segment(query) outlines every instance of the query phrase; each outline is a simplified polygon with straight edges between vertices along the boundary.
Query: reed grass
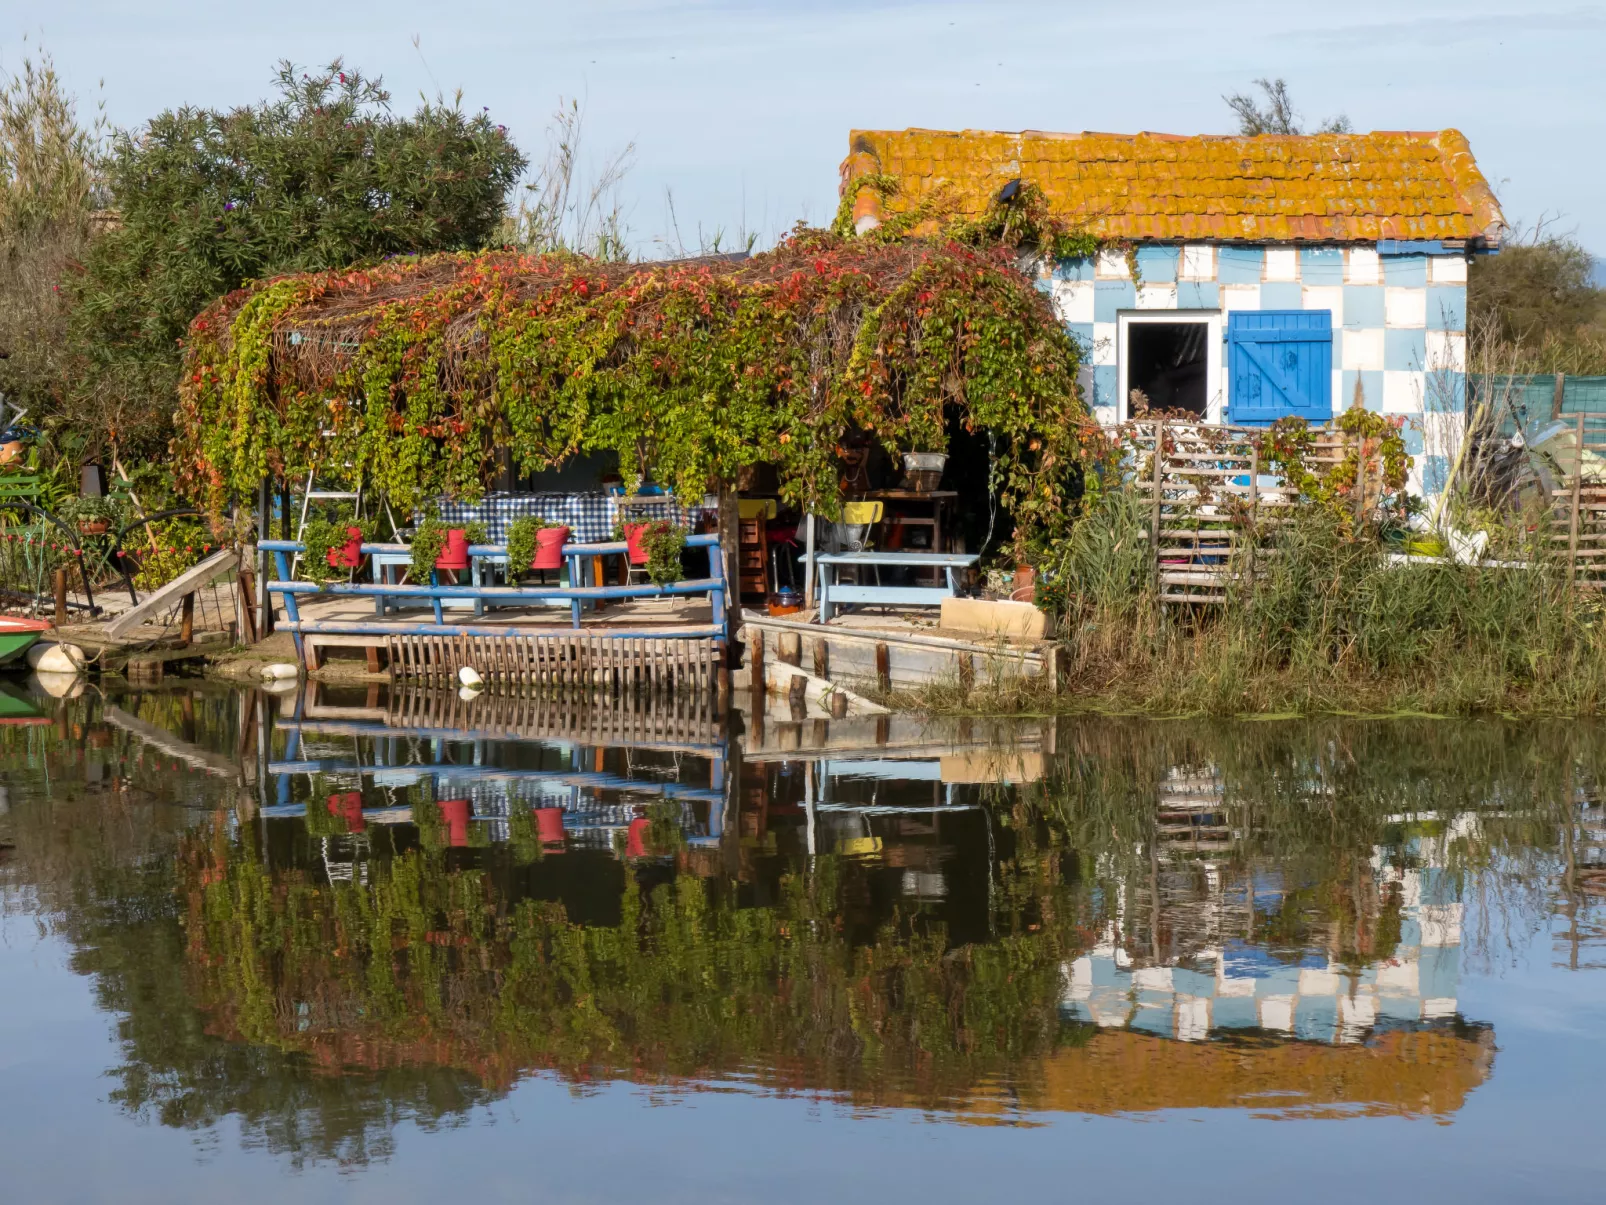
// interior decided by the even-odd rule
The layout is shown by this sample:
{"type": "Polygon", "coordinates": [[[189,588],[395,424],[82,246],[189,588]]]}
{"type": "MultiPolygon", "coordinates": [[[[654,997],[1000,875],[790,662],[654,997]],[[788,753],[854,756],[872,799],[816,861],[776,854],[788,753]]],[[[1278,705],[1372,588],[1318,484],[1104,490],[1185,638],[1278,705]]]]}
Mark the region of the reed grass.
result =
{"type": "Polygon", "coordinates": [[[1155,595],[1141,502],[1114,492],[1062,544],[1050,573],[1066,600],[1058,622],[1068,670],[1058,693],[1042,680],[1023,678],[1002,661],[978,674],[971,690],[951,680],[891,697],[899,708],[937,714],[988,714],[1099,711],[1181,715],[1364,713],[1599,715],[1606,708],[1606,607],[1593,591],[1572,587],[1565,563],[1543,543],[1545,531],[1501,533],[1500,546],[1517,550],[1520,558],[1497,565],[1391,564],[1391,545],[1375,528],[1357,534],[1345,517],[1312,507],[1280,530],[1258,555],[1255,575],[1230,587],[1226,604],[1193,607],[1163,606],[1155,595]]]}

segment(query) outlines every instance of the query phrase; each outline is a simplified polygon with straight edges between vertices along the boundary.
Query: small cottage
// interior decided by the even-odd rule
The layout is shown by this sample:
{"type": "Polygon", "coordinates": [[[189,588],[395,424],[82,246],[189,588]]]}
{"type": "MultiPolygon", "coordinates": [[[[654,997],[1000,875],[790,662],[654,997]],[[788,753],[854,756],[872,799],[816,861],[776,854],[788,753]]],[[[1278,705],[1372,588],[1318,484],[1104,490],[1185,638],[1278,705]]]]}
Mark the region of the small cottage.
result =
{"type": "Polygon", "coordinates": [[[1405,418],[1415,493],[1441,493],[1466,426],[1466,283],[1470,256],[1497,251],[1505,224],[1497,201],[1459,131],[1240,137],[1149,134],[948,131],[854,131],[842,174],[860,233],[944,190],[943,204],[962,214],[979,214],[1014,181],[1038,185],[1058,217],[1105,240],[1110,249],[1093,258],[1040,263],[1040,282],[1086,353],[1082,390],[1102,422],[1120,423],[1141,403],[1194,412],[1207,422],[1263,425],[1290,414],[1321,423],[1352,403],[1405,418]]]}

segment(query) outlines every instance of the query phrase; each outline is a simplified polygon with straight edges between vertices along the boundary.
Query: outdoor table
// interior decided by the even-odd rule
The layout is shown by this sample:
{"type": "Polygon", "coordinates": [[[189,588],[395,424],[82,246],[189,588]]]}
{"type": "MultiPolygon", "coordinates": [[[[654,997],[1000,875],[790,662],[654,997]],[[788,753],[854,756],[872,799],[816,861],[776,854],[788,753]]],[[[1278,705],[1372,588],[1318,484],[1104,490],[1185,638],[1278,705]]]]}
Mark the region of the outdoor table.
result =
{"type": "Polygon", "coordinates": [[[958,596],[958,572],[972,566],[980,559],[976,554],[884,552],[863,551],[859,552],[822,554],[817,559],[820,577],[818,595],[821,623],[830,619],[833,605],[852,603],[888,606],[933,605],[939,607],[944,599],[958,596]],[[943,582],[935,586],[891,586],[836,583],[837,570],[842,567],[935,568],[943,570],[943,582]]]}

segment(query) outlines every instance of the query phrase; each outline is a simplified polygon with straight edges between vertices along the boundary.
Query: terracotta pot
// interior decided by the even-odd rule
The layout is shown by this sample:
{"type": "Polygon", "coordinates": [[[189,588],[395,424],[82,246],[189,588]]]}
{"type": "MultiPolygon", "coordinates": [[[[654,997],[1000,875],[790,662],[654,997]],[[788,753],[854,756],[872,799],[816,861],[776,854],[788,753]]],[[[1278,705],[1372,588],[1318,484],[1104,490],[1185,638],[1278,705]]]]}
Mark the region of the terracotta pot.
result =
{"type": "Polygon", "coordinates": [[[1011,599],[1015,601],[1035,602],[1035,568],[1028,565],[1018,565],[1014,570],[1011,599]]]}
{"type": "Polygon", "coordinates": [[[77,522],[80,533],[90,535],[98,535],[105,534],[109,529],[111,520],[104,518],[86,519],[77,522]]]}
{"type": "Polygon", "coordinates": [[[25,445],[22,441],[14,440],[0,444],[0,464],[9,463],[23,456],[25,449],[25,445]]]}
{"type": "Polygon", "coordinates": [[[326,559],[330,567],[338,568],[355,569],[360,564],[362,556],[361,552],[362,534],[360,527],[347,526],[348,539],[339,549],[330,549],[326,559]]]}
{"type": "Polygon", "coordinates": [[[563,560],[562,551],[572,531],[568,526],[543,527],[536,532],[536,551],[530,567],[539,570],[553,570],[561,568],[563,560]]]}
{"type": "Polygon", "coordinates": [[[562,844],[565,840],[563,809],[559,807],[534,808],[534,814],[539,840],[544,844],[562,844]]]}
{"type": "Polygon", "coordinates": [[[438,805],[442,818],[447,827],[449,844],[454,847],[463,847],[467,845],[471,803],[468,799],[439,800],[438,805]]]}
{"type": "Polygon", "coordinates": [[[435,563],[435,569],[460,570],[469,568],[468,542],[465,529],[453,528],[447,530],[444,545],[435,563]]]}
{"type": "Polygon", "coordinates": [[[651,524],[624,524],[624,531],[630,564],[639,566],[647,564],[649,556],[645,541],[651,524]]]}

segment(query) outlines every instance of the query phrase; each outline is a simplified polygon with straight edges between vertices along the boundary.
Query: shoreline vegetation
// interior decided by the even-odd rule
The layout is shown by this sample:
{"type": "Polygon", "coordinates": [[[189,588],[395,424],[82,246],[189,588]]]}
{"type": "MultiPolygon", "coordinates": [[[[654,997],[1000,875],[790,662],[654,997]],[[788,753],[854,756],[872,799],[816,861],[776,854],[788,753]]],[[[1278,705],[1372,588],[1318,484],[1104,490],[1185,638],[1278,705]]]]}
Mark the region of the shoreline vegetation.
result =
{"type": "Polygon", "coordinates": [[[1013,672],[1006,652],[987,660],[967,690],[956,679],[873,696],[896,710],[932,715],[1010,715],[1100,712],[1163,716],[1436,715],[1598,716],[1606,713],[1606,599],[1570,581],[1566,562],[1551,550],[1545,524],[1515,524],[1491,534],[1496,564],[1390,563],[1389,554],[1403,549],[1382,526],[1355,533],[1343,517],[1314,506],[1281,529],[1263,550],[1253,586],[1235,584],[1222,605],[1182,607],[1162,605],[1156,597],[1140,499],[1119,491],[1106,495],[1056,552],[1057,615],[1064,654],[1060,687],[1013,672]]]}

